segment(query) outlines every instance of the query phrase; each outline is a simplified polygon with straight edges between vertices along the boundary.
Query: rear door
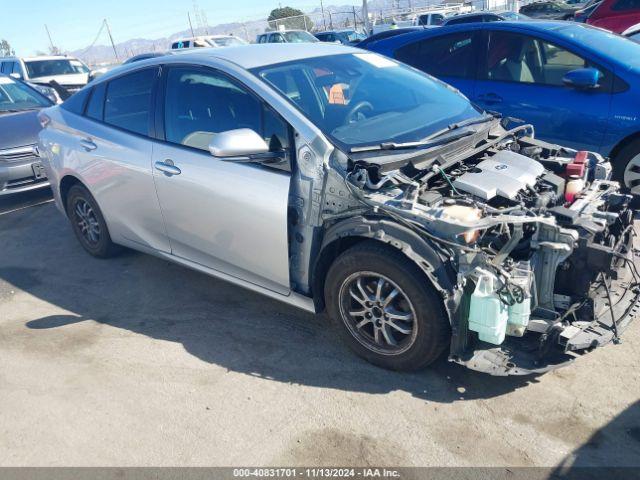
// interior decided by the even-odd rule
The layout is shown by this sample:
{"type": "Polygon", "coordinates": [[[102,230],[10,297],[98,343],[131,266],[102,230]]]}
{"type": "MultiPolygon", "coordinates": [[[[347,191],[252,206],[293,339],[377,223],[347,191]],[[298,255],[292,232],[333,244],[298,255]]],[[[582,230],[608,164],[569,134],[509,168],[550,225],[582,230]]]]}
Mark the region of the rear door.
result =
{"type": "MultiPolygon", "coordinates": [[[[65,153],[73,170],[79,173],[98,203],[104,215],[114,241],[128,240],[141,248],[169,252],[169,244],[161,214],[152,174],[151,165],[152,142],[149,136],[152,128],[152,99],[158,75],[159,68],[143,68],[94,86],[83,116],[70,119],[68,133],[71,138],[62,145],[70,150],[65,153]]],[[[75,115],[70,112],[63,115],[75,115]]]]}
{"type": "Polygon", "coordinates": [[[162,139],[153,148],[154,178],[171,245],[173,255],[283,294],[289,293],[289,266],[287,224],[290,172],[262,165],[227,161],[215,158],[209,153],[208,145],[216,133],[247,127],[262,135],[273,151],[283,151],[290,156],[292,143],[289,125],[256,96],[242,85],[222,72],[198,66],[174,66],[167,69],[164,76],[164,91],[159,97],[157,122],[164,125],[162,139]]]}
{"type": "Polygon", "coordinates": [[[456,87],[464,94],[469,97],[474,96],[476,76],[478,46],[476,30],[471,28],[467,30],[443,35],[426,37],[401,47],[395,51],[394,57],[399,60],[440,79],[456,87]]]}
{"type": "Polygon", "coordinates": [[[534,125],[537,136],[545,140],[576,148],[597,150],[601,147],[609,116],[612,74],[605,69],[572,51],[544,39],[514,32],[490,30],[482,43],[486,46],[473,99],[482,108],[499,112],[506,116],[517,118],[534,125]],[[601,87],[591,90],[580,90],[564,86],[562,79],[568,71],[595,65],[602,72],[601,87]]]}

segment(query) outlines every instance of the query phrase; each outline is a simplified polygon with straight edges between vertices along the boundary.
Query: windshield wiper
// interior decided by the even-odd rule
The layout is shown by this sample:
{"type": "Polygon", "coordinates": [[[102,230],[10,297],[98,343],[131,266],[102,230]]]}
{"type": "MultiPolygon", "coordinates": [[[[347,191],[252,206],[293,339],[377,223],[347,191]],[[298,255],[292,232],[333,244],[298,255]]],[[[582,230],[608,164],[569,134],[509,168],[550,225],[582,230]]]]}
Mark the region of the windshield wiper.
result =
{"type": "Polygon", "coordinates": [[[461,128],[468,126],[487,122],[495,119],[495,117],[488,115],[476,117],[452,124],[419,141],[399,143],[393,142],[385,142],[375,145],[371,145],[351,148],[349,153],[355,153],[375,151],[427,148],[441,145],[444,143],[448,143],[473,134],[473,131],[467,131],[461,132],[455,135],[448,136],[444,139],[433,141],[436,139],[443,136],[448,133],[461,128]]]}

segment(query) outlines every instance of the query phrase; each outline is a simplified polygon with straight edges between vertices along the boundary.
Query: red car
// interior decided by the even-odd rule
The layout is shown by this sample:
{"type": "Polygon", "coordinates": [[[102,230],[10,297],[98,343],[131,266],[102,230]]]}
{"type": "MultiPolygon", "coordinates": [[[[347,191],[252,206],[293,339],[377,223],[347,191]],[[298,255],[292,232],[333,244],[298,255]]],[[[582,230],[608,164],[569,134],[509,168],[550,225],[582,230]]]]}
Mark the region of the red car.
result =
{"type": "Polygon", "coordinates": [[[600,4],[587,19],[585,23],[598,27],[615,32],[620,34],[633,25],[640,23],[640,0],[603,0],[600,4]]]}

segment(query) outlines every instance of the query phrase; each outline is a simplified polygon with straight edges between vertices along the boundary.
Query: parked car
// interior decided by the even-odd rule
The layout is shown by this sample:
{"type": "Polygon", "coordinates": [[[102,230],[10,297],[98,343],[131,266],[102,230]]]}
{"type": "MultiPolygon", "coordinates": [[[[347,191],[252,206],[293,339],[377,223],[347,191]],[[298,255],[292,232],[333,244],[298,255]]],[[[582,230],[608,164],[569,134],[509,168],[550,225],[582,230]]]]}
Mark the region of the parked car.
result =
{"type": "Polygon", "coordinates": [[[338,31],[328,31],[315,33],[315,37],[321,42],[338,43],[345,45],[354,45],[367,38],[366,34],[353,30],[340,30],[338,31]]]}
{"type": "Polygon", "coordinates": [[[257,36],[256,43],[312,43],[319,42],[319,40],[307,31],[301,30],[279,30],[281,31],[266,32],[257,36]]]}
{"type": "Polygon", "coordinates": [[[0,58],[0,73],[38,85],[49,87],[53,84],[63,87],[65,92],[63,100],[87,84],[91,79],[91,69],[76,57],[66,56],[8,57],[0,58]]]}
{"type": "Polygon", "coordinates": [[[585,6],[578,10],[574,13],[574,21],[581,23],[585,23],[589,17],[601,3],[601,0],[597,0],[599,1],[594,1],[588,2],[585,6]]]}
{"type": "Polygon", "coordinates": [[[159,57],[173,53],[174,51],[170,50],[166,52],[152,52],[140,54],[129,58],[122,63],[125,65],[153,58],[159,57]]]}
{"type": "Polygon", "coordinates": [[[531,18],[526,15],[522,13],[518,13],[511,11],[503,11],[501,12],[497,12],[499,16],[501,16],[504,20],[517,21],[525,21],[532,20],[531,18]]]}
{"type": "Polygon", "coordinates": [[[542,1],[528,4],[520,8],[519,12],[533,19],[558,20],[568,20],[572,18],[574,14],[580,7],[562,2],[550,1],[542,1]]]}
{"type": "Polygon", "coordinates": [[[588,24],[617,33],[621,33],[640,22],[640,1],[636,0],[603,0],[593,11],[586,21],[588,24]]]}
{"type": "Polygon", "coordinates": [[[447,18],[443,21],[442,26],[459,24],[468,23],[485,22],[502,21],[506,19],[497,13],[481,11],[482,12],[477,12],[457,15],[451,16],[447,18]]]}
{"type": "Polygon", "coordinates": [[[38,133],[41,128],[37,115],[39,110],[53,105],[52,101],[24,82],[4,75],[0,75],[0,197],[7,195],[46,187],[49,185],[44,168],[42,164],[37,145],[38,141],[38,133]]]}
{"type": "Polygon", "coordinates": [[[441,79],[459,89],[480,107],[534,124],[538,138],[580,149],[593,150],[611,158],[615,169],[615,177],[636,193],[640,193],[640,120],[636,107],[640,94],[640,46],[624,38],[599,29],[572,22],[494,22],[490,24],[470,24],[411,33],[372,44],[367,48],[400,60],[441,79]]]}
{"type": "Polygon", "coordinates": [[[407,33],[425,29],[425,27],[408,27],[406,28],[402,28],[391,30],[385,30],[367,37],[367,38],[355,45],[359,48],[365,48],[369,45],[380,40],[393,37],[407,33]]]}
{"type": "Polygon", "coordinates": [[[452,12],[446,9],[438,11],[434,11],[418,15],[413,23],[416,26],[438,26],[442,24],[445,20],[452,12]]]}
{"type": "Polygon", "coordinates": [[[213,48],[229,46],[247,45],[246,41],[238,37],[231,35],[205,35],[201,36],[181,38],[172,42],[171,47],[172,50],[191,48],[213,48]]]}
{"type": "Polygon", "coordinates": [[[42,112],[40,141],[58,208],[67,216],[80,243],[92,256],[107,257],[118,252],[118,244],[145,251],[312,312],[327,308],[345,340],[361,356],[382,367],[403,370],[424,367],[449,348],[452,361],[495,375],[543,372],[618,338],[633,317],[640,294],[626,285],[633,266],[630,196],[618,193],[618,183],[608,181],[611,165],[597,153],[577,151],[538,141],[528,125],[505,130],[499,118],[481,112],[456,90],[394,60],[357,49],[329,44],[251,45],[232,49],[206,49],[134,63],[106,74],[67,102],[42,112]]]}

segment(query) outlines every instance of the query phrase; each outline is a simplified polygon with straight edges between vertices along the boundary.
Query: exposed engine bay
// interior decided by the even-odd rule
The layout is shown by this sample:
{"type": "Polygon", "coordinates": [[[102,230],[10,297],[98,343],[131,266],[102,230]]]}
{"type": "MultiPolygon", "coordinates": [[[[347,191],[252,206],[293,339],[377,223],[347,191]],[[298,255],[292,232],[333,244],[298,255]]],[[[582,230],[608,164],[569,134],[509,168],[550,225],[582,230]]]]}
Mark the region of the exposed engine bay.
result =
{"type": "Polygon", "coordinates": [[[525,374],[553,369],[600,345],[618,341],[619,335],[634,316],[638,307],[640,277],[634,263],[632,197],[620,192],[618,183],[611,181],[611,164],[597,153],[577,151],[535,140],[530,125],[507,131],[500,127],[453,143],[433,154],[428,149],[411,155],[352,155],[343,172],[351,194],[370,209],[368,214],[393,220],[419,235],[439,257],[438,263],[425,259],[423,267],[443,298],[452,328],[450,360],[493,375],[525,374]]]}

